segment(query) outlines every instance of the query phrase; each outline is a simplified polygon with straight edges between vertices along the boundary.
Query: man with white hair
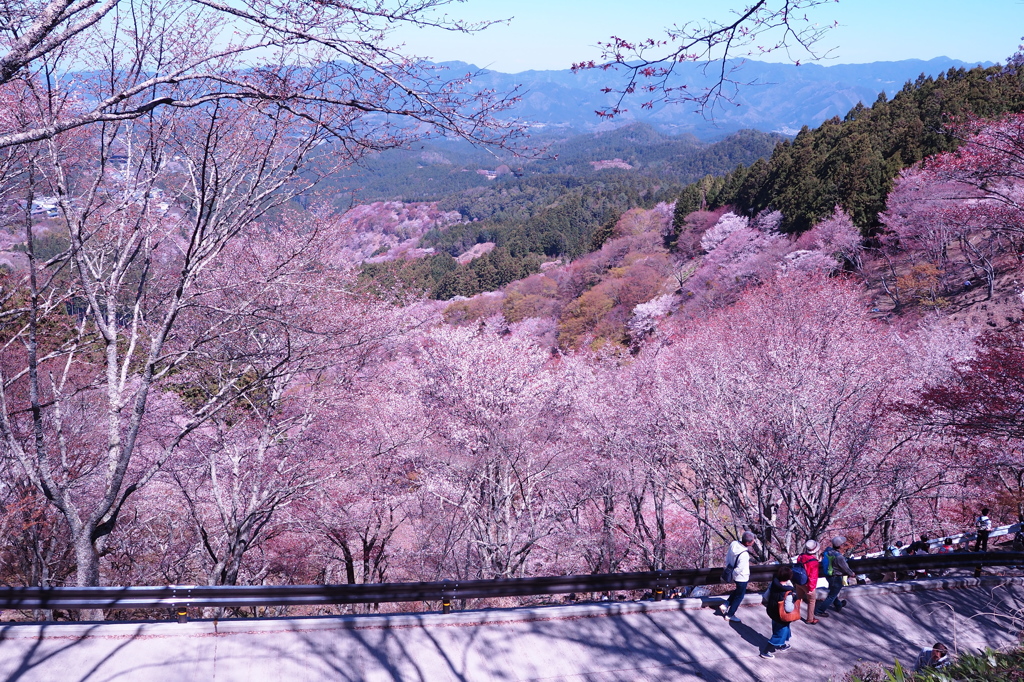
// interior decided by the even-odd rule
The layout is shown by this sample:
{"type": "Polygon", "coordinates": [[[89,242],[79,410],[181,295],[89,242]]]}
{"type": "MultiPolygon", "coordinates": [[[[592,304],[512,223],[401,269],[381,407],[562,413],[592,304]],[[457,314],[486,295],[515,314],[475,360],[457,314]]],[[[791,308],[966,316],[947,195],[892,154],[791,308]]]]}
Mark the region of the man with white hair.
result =
{"type": "Polygon", "coordinates": [[[832,538],[831,545],[822,555],[821,564],[821,569],[827,580],[829,587],[828,593],[824,601],[816,606],[815,613],[816,617],[828,617],[828,610],[831,606],[837,611],[841,611],[846,606],[846,600],[839,600],[838,598],[844,585],[844,576],[855,577],[854,573],[849,567],[846,560],[841,551],[842,547],[846,542],[846,538],[840,535],[832,538]]]}
{"type": "Polygon", "coordinates": [[[750,547],[755,543],[755,536],[750,531],[745,531],[739,540],[732,541],[727,552],[725,569],[723,573],[724,580],[735,582],[735,588],[729,596],[725,604],[719,606],[718,614],[724,616],[733,622],[741,622],[736,612],[745,595],[750,577],[750,547]]]}

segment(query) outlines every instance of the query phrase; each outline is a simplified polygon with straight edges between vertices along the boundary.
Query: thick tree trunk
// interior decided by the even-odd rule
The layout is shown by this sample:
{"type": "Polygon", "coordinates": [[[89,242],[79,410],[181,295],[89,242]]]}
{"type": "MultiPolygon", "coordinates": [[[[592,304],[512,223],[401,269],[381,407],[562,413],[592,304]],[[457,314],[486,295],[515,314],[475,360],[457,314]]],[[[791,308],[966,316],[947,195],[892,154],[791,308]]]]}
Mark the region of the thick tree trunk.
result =
{"type": "MultiPolygon", "coordinates": [[[[80,587],[94,587],[99,585],[99,553],[91,541],[89,532],[84,530],[73,539],[76,564],[76,585],[80,587]]],[[[80,609],[79,614],[80,619],[84,621],[101,621],[105,619],[105,612],[101,609],[80,609]]]]}
{"type": "Polygon", "coordinates": [[[347,540],[343,540],[340,544],[343,553],[346,573],[346,579],[349,584],[355,584],[356,582],[355,561],[347,540]]]}

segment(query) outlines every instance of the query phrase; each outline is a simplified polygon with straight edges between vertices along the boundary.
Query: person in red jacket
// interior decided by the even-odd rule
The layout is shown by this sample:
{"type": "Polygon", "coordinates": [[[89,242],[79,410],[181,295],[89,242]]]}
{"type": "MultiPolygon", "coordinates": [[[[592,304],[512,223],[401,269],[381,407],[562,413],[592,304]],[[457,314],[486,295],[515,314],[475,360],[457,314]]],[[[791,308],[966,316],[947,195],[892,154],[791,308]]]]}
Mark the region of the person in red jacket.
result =
{"type": "Polygon", "coordinates": [[[816,589],[819,578],[819,561],[818,556],[819,544],[813,540],[808,540],[805,544],[803,553],[797,557],[797,564],[802,565],[808,577],[806,585],[795,585],[797,598],[807,603],[807,611],[806,624],[813,624],[820,623],[815,613],[816,599],[816,589]]]}

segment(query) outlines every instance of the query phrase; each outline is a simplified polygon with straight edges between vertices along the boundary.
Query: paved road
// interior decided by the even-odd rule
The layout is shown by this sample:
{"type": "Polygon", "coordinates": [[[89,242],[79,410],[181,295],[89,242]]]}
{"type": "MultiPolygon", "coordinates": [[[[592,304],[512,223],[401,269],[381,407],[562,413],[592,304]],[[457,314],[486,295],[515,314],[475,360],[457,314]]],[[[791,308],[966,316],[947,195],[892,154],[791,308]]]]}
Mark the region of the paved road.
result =
{"type": "Polygon", "coordinates": [[[439,614],[174,623],[126,623],[7,625],[0,629],[0,680],[26,682],[142,681],[293,682],[396,680],[421,682],[554,680],[600,682],[710,680],[841,680],[845,672],[860,661],[913,660],[920,648],[940,640],[962,649],[1011,644],[1021,623],[1012,619],[1024,609],[1024,580],[983,578],[848,588],[849,609],[812,627],[800,622],[794,627],[793,649],[771,661],[758,658],[758,649],[771,627],[756,595],[739,611],[744,623],[731,625],[695,600],[516,609],[439,614]]]}

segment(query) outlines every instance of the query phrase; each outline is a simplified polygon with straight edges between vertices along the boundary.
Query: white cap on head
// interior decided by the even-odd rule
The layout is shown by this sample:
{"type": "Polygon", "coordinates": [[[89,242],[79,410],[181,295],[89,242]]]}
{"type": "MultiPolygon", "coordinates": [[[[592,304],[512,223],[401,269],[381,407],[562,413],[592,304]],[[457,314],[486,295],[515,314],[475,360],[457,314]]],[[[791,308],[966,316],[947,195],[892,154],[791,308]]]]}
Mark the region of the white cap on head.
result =
{"type": "Polygon", "coordinates": [[[816,551],[819,547],[818,543],[814,540],[808,540],[804,546],[805,551],[812,553],[816,551]]]}

